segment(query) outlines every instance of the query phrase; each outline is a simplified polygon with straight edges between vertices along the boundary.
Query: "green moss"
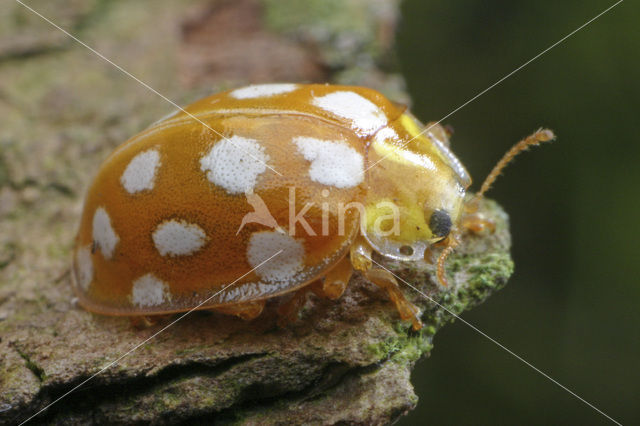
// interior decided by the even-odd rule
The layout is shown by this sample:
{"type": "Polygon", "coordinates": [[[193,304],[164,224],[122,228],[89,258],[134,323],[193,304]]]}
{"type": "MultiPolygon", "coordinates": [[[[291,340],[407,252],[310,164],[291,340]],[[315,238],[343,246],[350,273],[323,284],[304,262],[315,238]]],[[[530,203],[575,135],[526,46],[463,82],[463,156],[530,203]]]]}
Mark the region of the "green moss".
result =
{"type": "Polygon", "coordinates": [[[433,327],[430,327],[428,331],[424,329],[416,334],[409,336],[406,332],[378,343],[368,345],[367,350],[378,360],[390,360],[390,361],[404,364],[409,363],[413,363],[425,354],[429,352],[433,347],[429,333],[433,327]]]}
{"type": "Polygon", "coordinates": [[[424,355],[429,353],[433,347],[431,340],[420,336],[422,337],[409,339],[408,344],[404,346],[404,348],[392,357],[392,361],[401,364],[412,364],[424,355]]]}
{"type": "Polygon", "coordinates": [[[396,337],[397,338],[392,338],[382,342],[373,343],[368,345],[367,348],[368,352],[376,359],[380,360],[384,359],[398,351],[401,350],[402,346],[400,339],[396,337]]]}
{"type": "Polygon", "coordinates": [[[436,328],[432,325],[428,325],[424,327],[424,334],[429,337],[430,337],[434,336],[436,332],[436,328]]]}
{"type": "Polygon", "coordinates": [[[438,301],[441,307],[426,315],[425,322],[432,333],[450,321],[463,312],[481,303],[495,291],[503,287],[514,270],[514,264],[507,252],[495,252],[479,258],[477,257],[464,255],[452,258],[448,265],[450,274],[464,273],[468,276],[465,283],[454,290],[441,294],[438,301]]]}

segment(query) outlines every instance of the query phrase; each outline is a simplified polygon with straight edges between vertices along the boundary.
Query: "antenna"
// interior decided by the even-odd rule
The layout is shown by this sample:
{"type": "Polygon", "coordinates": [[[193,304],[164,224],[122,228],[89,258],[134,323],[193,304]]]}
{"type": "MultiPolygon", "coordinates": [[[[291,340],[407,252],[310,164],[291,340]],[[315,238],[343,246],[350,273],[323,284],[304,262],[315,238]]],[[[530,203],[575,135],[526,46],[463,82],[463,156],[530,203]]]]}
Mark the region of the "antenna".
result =
{"type": "Polygon", "coordinates": [[[551,130],[540,128],[529,136],[515,144],[512,148],[507,151],[490,172],[483,183],[480,190],[476,195],[476,199],[482,198],[484,194],[490,187],[506,166],[520,153],[526,150],[531,146],[536,146],[541,143],[555,140],[555,135],[551,130]]]}

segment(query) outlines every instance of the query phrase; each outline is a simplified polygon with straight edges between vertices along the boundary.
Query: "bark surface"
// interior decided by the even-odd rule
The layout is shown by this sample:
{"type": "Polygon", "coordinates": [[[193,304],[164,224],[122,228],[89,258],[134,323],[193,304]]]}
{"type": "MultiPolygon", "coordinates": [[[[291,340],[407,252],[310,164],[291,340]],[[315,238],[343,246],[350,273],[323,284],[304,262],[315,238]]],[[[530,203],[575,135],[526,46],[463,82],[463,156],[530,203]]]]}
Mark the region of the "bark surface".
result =
{"type": "MultiPolygon", "coordinates": [[[[259,320],[250,323],[220,315],[202,312],[190,314],[33,419],[37,422],[73,424],[98,423],[172,423],[197,420],[249,424],[322,423],[378,424],[391,422],[418,403],[409,378],[414,363],[431,351],[433,335],[456,314],[477,304],[505,284],[512,271],[507,217],[497,205],[488,201],[481,206],[497,224],[497,232],[484,236],[467,236],[448,262],[451,286],[445,292],[435,284],[433,265],[384,263],[427,297],[404,285],[406,296],[423,309],[424,329],[416,334],[399,317],[384,293],[356,274],[344,296],[336,302],[311,297],[297,322],[284,329],[278,328],[272,305],[259,320]]],[[[98,165],[116,145],[176,108],[15,2],[9,2],[0,14],[0,327],[0,424],[20,423],[130,351],[165,326],[164,322],[143,330],[132,327],[128,319],[93,315],[75,306],[69,280],[70,254],[86,188],[98,165]]],[[[398,14],[398,1],[354,0],[191,2],[77,0],[70,2],[30,1],[29,5],[181,106],[216,91],[251,81],[325,81],[374,87],[399,102],[408,102],[400,77],[386,70],[393,64],[393,30],[398,14]]]]}

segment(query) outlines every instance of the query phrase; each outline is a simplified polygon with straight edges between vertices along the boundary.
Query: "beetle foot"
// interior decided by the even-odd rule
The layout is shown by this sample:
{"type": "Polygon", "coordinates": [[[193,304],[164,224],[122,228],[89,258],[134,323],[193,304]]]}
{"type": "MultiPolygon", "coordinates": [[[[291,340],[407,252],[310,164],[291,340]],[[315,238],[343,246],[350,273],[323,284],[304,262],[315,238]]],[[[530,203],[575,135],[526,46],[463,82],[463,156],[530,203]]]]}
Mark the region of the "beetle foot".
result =
{"type": "Polygon", "coordinates": [[[473,213],[464,216],[462,220],[462,228],[471,232],[475,234],[482,234],[487,232],[491,233],[495,232],[495,222],[486,218],[480,213],[473,213]]]}
{"type": "Polygon", "coordinates": [[[277,311],[278,317],[278,326],[283,328],[292,323],[297,321],[300,311],[307,301],[307,295],[310,289],[314,289],[314,287],[320,287],[321,283],[317,281],[307,286],[303,287],[295,292],[291,298],[279,306],[277,311]]]}
{"type": "Polygon", "coordinates": [[[254,301],[237,304],[218,307],[214,308],[213,310],[224,314],[237,316],[242,319],[248,321],[252,320],[259,316],[262,312],[266,303],[266,300],[260,300],[258,301],[254,301]]]}
{"type": "Polygon", "coordinates": [[[353,273],[353,267],[349,258],[345,257],[336,264],[326,275],[321,285],[316,285],[320,283],[315,283],[310,287],[318,296],[332,300],[335,300],[341,297],[345,290],[353,273]]]}
{"type": "Polygon", "coordinates": [[[423,260],[428,263],[430,264],[434,264],[438,258],[435,254],[435,250],[433,249],[440,248],[446,248],[448,244],[447,239],[431,244],[425,250],[424,258],[423,260]]]}
{"type": "Polygon", "coordinates": [[[408,320],[412,322],[414,331],[421,329],[423,325],[420,319],[420,309],[412,303],[408,301],[400,289],[397,281],[391,272],[381,268],[375,268],[364,272],[365,277],[373,283],[386,290],[390,298],[395,305],[402,320],[408,320]]]}
{"type": "Polygon", "coordinates": [[[155,325],[171,317],[171,315],[155,315],[151,316],[133,316],[129,317],[131,322],[132,326],[137,329],[145,329],[155,325]]]}

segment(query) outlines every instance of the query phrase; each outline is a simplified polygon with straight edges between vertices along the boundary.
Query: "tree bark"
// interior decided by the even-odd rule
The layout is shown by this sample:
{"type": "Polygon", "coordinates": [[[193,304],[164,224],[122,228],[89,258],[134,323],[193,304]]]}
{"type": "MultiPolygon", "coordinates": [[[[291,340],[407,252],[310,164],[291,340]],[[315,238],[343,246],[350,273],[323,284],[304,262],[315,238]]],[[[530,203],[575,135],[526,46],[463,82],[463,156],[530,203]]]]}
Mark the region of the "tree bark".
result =
{"type": "MultiPolygon", "coordinates": [[[[506,213],[488,200],[480,208],[498,224],[494,235],[467,236],[448,262],[451,288],[444,290],[435,284],[434,266],[424,263],[407,264],[377,259],[431,299],[404,285],[405,295],[423,310],[424,329],[416,333],[400,319],[384,293],[355,274],[344,296],[335,302],[311,297],[297,323],[278,329],[272,302],[258,321],[249,322],[206,312],[193,312],[34,418],[36,422],[74,424],[97,423],[173,423],[199,420],[244,424],[316,423],[385,424],[393,421],[418,403],[409,378],[414,362],[430,353],[434,334],[455,315],[479,303],[505,284],[513,269],[506,213]]],[[[74,304],[69,278],[70,254],[86,188],[97,166],[115,146],[175,108],[17,3],[10,3],[1,17],[0,57],[0,423],[19,424],[160,330],[166,322],[142,330],[132,327],[128,319],[89,314],[74,304]]],[[[223,88],[256,81],[325,81],[374,87],[395,100],[408,103],[401,77],[388,71],[393,65],[393,30],[399,12],[396,0],[284,1],[183,2],[78,0],[59,8],[55,2],[33,1],[28,4],[175,102],[183,105],[223,88]]]]}

